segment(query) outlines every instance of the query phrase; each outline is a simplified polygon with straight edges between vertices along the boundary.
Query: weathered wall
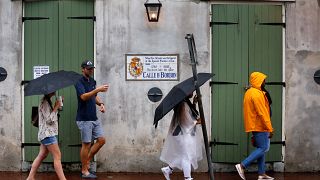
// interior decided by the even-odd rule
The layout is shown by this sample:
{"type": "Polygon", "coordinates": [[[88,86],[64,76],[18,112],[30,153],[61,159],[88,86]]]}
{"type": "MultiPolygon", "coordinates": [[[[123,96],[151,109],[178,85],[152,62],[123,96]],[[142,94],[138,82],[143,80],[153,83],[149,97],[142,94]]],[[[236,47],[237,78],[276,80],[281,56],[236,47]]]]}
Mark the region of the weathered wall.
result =
{"type": "MultiPolygon", "coordinates": [[[[159,159],[160,154],[169,124],[171,112],[161,121],[157,129],[152,126],[153,114],[158,103],[153,103],[148,100],[147,95],[148,90],[153,87],[159,87],[165,95],[176,82],[160,81],[125,81],[125,53],[153,53],[157,54],[178,53],[180,57],[180,79],[182,80],[192,75],[186,41],[184,38],[187,33],[194,33],[199,57],[198,72],[210,72],[210,66],[209,3],[196,1],[172,0],[162,0],[161,16],[159,23],[151,23],[147,22],[144,5],[145,0],[96,0],[96,68],[97,84],[110,83],[110,90],[105,94],[101,94],[102,98],[106,103],[107,111],[104,115],[99,114],[106,132],[107,144],[102,148],[97,157],[99,171],[159,172],[159,168],[163,165],[159,159]]],[[[285,122],[284,130],[286,135],[285,166],[285,171],[320,171],[320,141],[318,135],[320,131],[319,116],[320,98],[318,94],[320,87],[313,80],[313,73],[320,68],[319,36],[320,20],[320,10],[317,0],[297,0],[296,3],[286,4],[286,40],[285,79],[286,83],[285,122]]],[[[8,78],[0,84],[0,171],[20,170],[22,156],[20,147],[22,130],[21,119],[22,113],[21,82],[22,60],[22,28],[21,30],[22,5],[21,1],[0,0],[0,66],[5,68],[8,72],[8,78]]],[[[210,88],[206,83],[202,88],[206,120],[210,122],[210,88]]],[[[206,160],[201,162],[200,171],[206,171],[206,160]]],[[[207,128],[211,128],[209,122],[207,128]]]]}
{"type": "Polygon", "coordinates": [[[319,118],[320,114],[320,98],[319,94],[320,90],[320,85],[316,84],[313,78],[314,72],[320,69],[320,8],[317,0],[297,0],[295,4],[291,4],[287,6],[286,53],[286,73],[285,77],[287,86],[286,91],[286,110],[285,131],[286,137],[285,166],[286,171],[320,171],[320,140],[319,136],[320,130],[319,118]]]}
{"type": "MultiPolygon", "coordinates": [[[[157,171],[161,164],[158,159],[168,125],[170,114],[164,119],[157,130],[153,130],[152,123],[153,112],[158,103],[150,103],[146,96],[148,90],[155,86],[161,88],[165,95],[175,82],[129,82],[125,81],[124,53],[180,53],[180,74],[182,80],[191,73],[190,69],[186,43],[184,38],[185,34],[191,32],[195,34],[197,46],[202,61],[198,69],[205,71],[210,71],[209,55],[210,51],[208,19],[209,8],[208,3],[201,3],[197,4],[193,2],[168,0],[164,2],[159,23],[147,23],[143,6],[144,0],[140,1],[97,1],[97,61],[101,64],[97,72],[99,82],[109,82],[111,86],[110,92],[104,97],[106,101],[110,102],[107,116],[102,117],[110,141],[98,156],[100,170],[115,171],[157,171]]],[[[318,93],[320,88],[313,80],[313,73],[320,68],[319,59],[319,27],[319,6],[317,0],[298,0],[294,3],[286,4],[286,19],[287,23],[286,38],[285,80],[287,84],[286,93],[284,130],[286,138],[285,159],[285,171],[320,171],[320,142],[317,136],[320,128],[318,121],[318,111],[320,104],[318,93]]],[[[209,106],[210,102],[208,98],[203,102],[207,104],[206,112],[210,111],[209,106]]],[[[209,97],[209,89],[207,88],[204,93],[209,97]]],[[[201,169],[205,169],[205,162],[201,169]]]]}
{"type": "MultiPolygon", "coordinates": [[[[161,10],[160,21],[157,23],[149,23],[146,16],[144,4],[145,0],[128,1],[126,0],[96,0],[97,32],[97,39],[96,43],[97,49],[97,79],[98,83],[110,83],[110,88],[106,95],[101,94],[107,106],[107,113],[101,117],[106,131],[107,143],[98,156],[98,171],[107,171],[150,172],[158,172],[162,164],[159,158],[164,139],[168,130],[171,114],[168,114],[159,124],[158,129],[154,129],[153,122],[154,111],[159,103],[153,103],[148,100],[147,93],[151,87],[159,87],[165,95],[178,82],[160,81],[145,81],[141,82],[137,81],[125,81],[125,54],[130,53],[165,54],[175,53],[179,54],[180,78],[182,80],[192,76],[192,74],[187,43],[184,37],[188,33],[194,33],[200,62],[198,68],[198,72],[210,72],[208,17],[208,8],[206,3],[197,4],[192,2],[167,0],[162,2],[163,6],[161,10]]],[[[208,83],[203,89],[206,117],[209,121],[210,101],[210,94],[208,83]]],[[[199,168],[203,171],[206,168],[199,168]]]]}
{"type": "Polygon", "coordinates": [[[0,66],[6,69],[8,76],[5,81],[0,82],[0,171],[16,171],[20,170],[21,162],[21,111],[21,91],[20,87],[21,79],[21,37],[21,2],[12,2],[9,0],[1,0],[0,3],[0,66]]]}

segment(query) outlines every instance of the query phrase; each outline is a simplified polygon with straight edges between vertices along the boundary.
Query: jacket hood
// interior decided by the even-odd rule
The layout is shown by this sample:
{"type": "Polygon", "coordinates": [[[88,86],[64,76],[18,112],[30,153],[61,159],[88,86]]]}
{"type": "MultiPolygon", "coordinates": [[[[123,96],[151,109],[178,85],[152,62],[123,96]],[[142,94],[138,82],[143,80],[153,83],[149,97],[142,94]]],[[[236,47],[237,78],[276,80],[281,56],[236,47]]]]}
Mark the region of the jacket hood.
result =
{"type": "Polygon", "coordinates": [[[253,72],[252,74],[251,72],[250,79],[250,83],[252,87],[256,88],[261,90],[261,86],[263,82],[267,77],[266,75],[260,72],[253,72]]]}

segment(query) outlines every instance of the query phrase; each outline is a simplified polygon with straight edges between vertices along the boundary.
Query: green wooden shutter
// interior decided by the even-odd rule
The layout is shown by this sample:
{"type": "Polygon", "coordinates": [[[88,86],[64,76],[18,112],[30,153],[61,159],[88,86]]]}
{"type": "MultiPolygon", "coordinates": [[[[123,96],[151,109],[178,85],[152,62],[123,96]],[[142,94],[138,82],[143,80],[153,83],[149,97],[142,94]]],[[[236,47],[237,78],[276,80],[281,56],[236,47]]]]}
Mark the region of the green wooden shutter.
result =
{"type": "Polygon", "coordinates": [[[242,140],[247,138],[243,132],[242,109],[241,110],[243,95],[243,83],[247,76],[246,70],[248,66],[248,54],[242,52],[248,52],[248,46],[247,41],[248,33],[246,30],[247,23],[243,17],[247,15],[245,10],[247,6],[231,5],[214,5],[212,12],[213,14],[212,19],[213,23],[212,27],[213,57],[212,69],[215,74],[214,81],[221,82],[232,82],[239,83],[234,85],[224,84],[212,84],[212,140],[214,143],[212,147],[213,161],[216,162],[237,162],[246,155],[246,142],[242,140]]]}
{"type": "MultiPolygon", "coordinates": [[[[69,0],[60,2],[59,15],[59,69],[66,69],[81,73],[81,64],[85,59],[89,59],[93,60],[94,56],[94,36],[94,22],[92,18],[94,15],[94,5],[92,0],[69,0]]],[[[79,132],[75,122],[77,109],[77,101],[75,87],[69,87],[59,91],[60,94],[65,97],[64,109],[61,114],[61,118],[59,132],[59,139],[63,162],[72,162],[79,161],[79,149],[81,145],[81,140],[79,132]]]]}
{"type": "MultiPolygon", "coordinates": [[[[282,21],[282,6],[278,5],[269,6],[257,5],[250,8],[249,12],[251,15],[249,19],[250,24],[249,31],[249,72],[258,71],[265,73],[268,77],[265,82],[282,82],[282,30],[283,26],[282,21]]],[[[273,101],[272,106],[272,117],[271,117],[273,128],[275,129],[274,136],[271,140],[271,145],[270,150],[267,154],[266,161],[280,161],[282,157],[282,108],[282,91],[283,87],[280,85],[266,85],[266,88],[269,92],[273,101]]]]}
{"type": "MultiPolygon", "coordinates": [[[[93,42],[94,36],[94,4],[93,0],[57,0],[55,1],[45,1],[25,2],[24,29],[24,40],[25,44],[24,55],[24,79],[29,80],[33,79],[33,66],[40,65],[50,66],[50,72],[61,70],[70,70],[81,73],[80,63],[86,59],[93,60],[94,56],[93,42]]],[[[72,86],[58,91],[57,94],[61,95],[65,97],[64,108],[61,114],[59,122],[59,135],[58,139],[63,162],[80,162],[79,154],[81,143],[79,131],[76,125],[75,120],[77,105],[77,100],[74,87],[72,86]]],[[[24,135],[25,161],[33,161],[39,151],[39,147],[33,145],[38,144],[37,137],[37,133],[38,129],[33,127],[30,122],[31,112],[32,106],[38,106],[41,96],[32,96],[30,97],[25,97],[24,120],[24,135]]],[[[50,158],[45,161],[53,161],[50,158]]]]}
{"type": "MultiPolygon", "coordinates": [[[[46,2],[31,2],[25,3],[24,38],[24,76],[25,80],[33,80],[33,66],[50,66],[50,72],[58,70],[58,11],[58,5],[57,1],[48,1],[46,2]],[[47,18],[49,19],[31,20],[38,17],[43,18],[47,18]],[[28,17],[31,18],[29,21],[28,17]]],[[[39,146],[32,146],[39,143],[37,137],[38,129],[31,125],[31,110],[32,106],[38,106],[40,101],[41,96],[29,96],[24,98],[24,123],[25,161],[33,161],[37,155],[39,151],[39,146]]]]}
{"type": "MultiPolygon", "coordinates": [[[[245,158],[251,151],[251,147],[248,134],[244,133],[243,116],[243,96],[245,92],[245,88],[249,85],[248,81],[249,75],[252,71],[260,71],[269,75],[268,81],[282,81],[282,27],[277,24],[281,21],[281,6],[265,5],[245,5],[247,4],[227,5],[220,4],[218,5],[212,5],[212,20],[211,24],[212,28],[212,70],[216,75],[213,81],[220,82],[235,82],[239,84],[225,84],[213,83],[212,88],[212,148],[213,162],[221,162],[234,163],[239,162],[245,158]],[[268,29],[263,27],[268,25],[268,29]]],[[[273,108],[273,125],[277,131],[275,141],[281,141],[281,117],[282,111],[281,104],[282,100],[281,87],[267,87],[274,101],[273,108]]],[[[267,161],[281,161],[281,145],[272,145],[268,157],[267,161]]]]}

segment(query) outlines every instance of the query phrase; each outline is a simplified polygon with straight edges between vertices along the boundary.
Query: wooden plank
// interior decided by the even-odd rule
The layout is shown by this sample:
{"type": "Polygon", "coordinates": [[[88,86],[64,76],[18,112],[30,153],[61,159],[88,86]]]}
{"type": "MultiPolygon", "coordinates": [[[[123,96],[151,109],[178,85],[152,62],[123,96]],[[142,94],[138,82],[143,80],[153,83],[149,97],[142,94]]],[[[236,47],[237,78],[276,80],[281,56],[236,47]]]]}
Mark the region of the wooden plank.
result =
{"type": "MultiPolygon", "coordinates": [[[[249,137],[244,133],[243,116],[243,103],[244,87],[249,86],[249,74],[253,71],[261,71],[267,74],[272,74],[277,78],[269,77],[275,80],[282,77],[282,35],[281,26],[271,26],[265,25],[261,26],[258,22],[281,22],[281,17],[282,7],[278,5],[262,5],[230,4],[226,5],[220,4],[214,4],[212,7],[212,20],[216,22],[239,22],[239,24],[229,24],[227,23],[212,27],[212,69],[215,74],[214,81],[223,81],[238,82],[238,85],[219,85],[213,84],[212,89],[212,140],[216,140],[216,143],[229,144],[238,144],[237,146],[229,145],[218,145],[212,148],[213,162],[222,162],[226,163],[239,162],[249,155],[252,150],[249,137]],[[274,41],[269,39],[277,36],[274,41]]],[[[281,87],[269,87],[276,99],[275,105],[277,117],[281,116],[282,109],[281,108],[281,87]],[[278,90],[273,89],[278,88],[278,90]]],[[[281,149],[281,145],[272,145],[274,148],[268,157],[268,161],[280,161],[281,149]]],[[[281,119],[276,118],[274,125],[278,130],[281,136],[281,119]]],[[[282,141],[276,138],[277,141],[282,141]]]]}
{"type": "MultiPolygon", "coordinates": [[[[213,71],[216,75],[213,80],[218,81],[242,82],[243,72],[241,67],[246,68],[247,66],[247,53],[243,53],[243,51],[247,52],[247,40],[243,40],[242,37],[247,38],[246,25],[246,18],[241,16],[246,15],[242,9],[246,9],[246,5],[213,5],[213,20],[222,22],[239,22],[238,24],[228,25],[220,25],[212,28],[213,56],[213,71]],[[244,19],[243,23],[241,19],[244,19]]],[[[212,138],[223,144],[239,144],[237,145],[218,145],[212,148],[213,160],[215,162],[240,162],[243,153],[245,152],[246,142],[245,134],[243,133],[242,106],[242,94],[241,85],[213,85],[212,100],[213,104],[212,108],[212,138]]],[[[247,77],[247,73],[245,73],[244,77],[247,77]]]]}
{"type": "MultiPolygon", "coordinates": [[[[282,26],[276,26],[260,25],[256,22],[282,22],[282,6],[271,5],[267,6],[257,5],[252,8],[252,12],[253,16],[250,20],[250,24],[255,28],[250,30],[252,35],[249,41],[251,45],[249,53],[250,68],[250,72],[255,71],[260,71],[268,75],[267,82],[282,82],[282,26]]],[[[275,130],[275,134],[272,141],[281,141],[282,135],[282,86],[266,86],[271,96],[273,101],[272,106],[272,123],[275,130]]],[[[281,145],[271,145],[270,151],[267,154],[266,161],[281,161],[281,145]]],[[[251,152],[253,149],[251,146],[251,152]]]]}
{"type": "MultiPolygon", "coordinates": [[[[59,32],[60,36],[59,41],[59,56],[60,68],[62,68],[80,73],[80,63],[86,59],[93,59],[93,52],[94,54],[93,45],[93,25],[94,21],[91,19],[71,19],[67,17],[73,17],[94,16],[94,6],[93,1],[87,0],[75,0],[73,1],[61,1],[59,6],[60,12],[60,27],[59,32]]],[[[80,148],[79,146],[69,146],[76,144],[81,144],[80,134],[75,122],[77,107],[77,99],[74,87],[69,87],[59,91],[65,98],[64,109],[61,113],[60,129],[59,130],[61,146],[62,158],[62,162],[80,162],[79,156],[80,148]]]]}
{"type": "MultiPolygon", "coordinates": [[[[24,56],[24,80],[33,80],[33,66],[40,65],[46,65],[50,66],[50,71],[54,71],[57,70],[58,59],[56,57],[58,44],[57,43],[58,36],[57,31],[57,3],[53,1],[46,2],[31,2],[25,3],[25,16],[32,17],[49,17],[49,19],[45,19],[37,21],[28,20],[24,22],[24,41],[25,45],[24,56]]],[[[24,104],[24,143],[38,143],[37,135],[39,130],[30,124],[31,111],[32,106],[38,106],[42,96],[32,96],[28,97],[25,97],[24,104]]],[[[39,151],[39,147],[25,147],[24,151],[25,155],[25,161],[33,161],[37,155],[39,151]]],[[[52,162],[52,158],[47,158],[44,162],[52,162]]]]}

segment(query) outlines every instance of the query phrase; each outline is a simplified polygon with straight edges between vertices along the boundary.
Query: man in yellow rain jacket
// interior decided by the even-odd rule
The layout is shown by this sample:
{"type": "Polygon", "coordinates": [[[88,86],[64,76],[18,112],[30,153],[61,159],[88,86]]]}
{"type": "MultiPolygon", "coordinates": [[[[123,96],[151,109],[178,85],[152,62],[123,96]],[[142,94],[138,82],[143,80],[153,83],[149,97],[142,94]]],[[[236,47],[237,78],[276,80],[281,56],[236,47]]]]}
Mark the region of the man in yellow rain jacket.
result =
{"type": "Polygon", "coordinates": [[[253,161],[258,160],[258,180],[271,180],[275,179],[265,174],[265,153],[269,150],[270,144],[270,138],[272,138],[273,132],[270,116],[270,108],[268,99],[264,90],[265,80],[268,77],[264,74],[259,72],[253,72],[250,76],[250,83],[251,87],[246,91],[244,98],[243,106],[244,110],[244,123],[246,132],[252,132],[255,146],[256,148],[248,157],[239,164],[236,165],[236,168],[241,178],[245,180],[244,169],[246,169],[253,161]]]}

